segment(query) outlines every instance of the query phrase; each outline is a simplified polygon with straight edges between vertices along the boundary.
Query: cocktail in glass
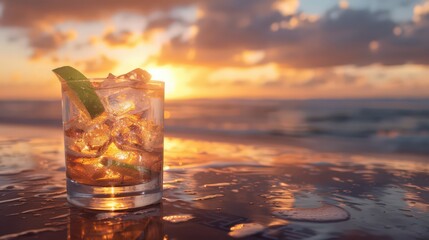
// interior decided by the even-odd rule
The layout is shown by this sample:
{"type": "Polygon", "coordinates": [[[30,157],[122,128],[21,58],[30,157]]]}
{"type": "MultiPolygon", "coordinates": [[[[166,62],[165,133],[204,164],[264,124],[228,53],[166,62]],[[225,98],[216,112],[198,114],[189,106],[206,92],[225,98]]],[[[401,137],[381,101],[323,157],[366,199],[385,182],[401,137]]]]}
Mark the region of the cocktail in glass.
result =
{"type": "Polygon", "coordinates": [[[163,120],[164,82],[142,80],[137,75],[127,74],[120,77],[109,76],[103,79],[73,79],[73,81],[62,81],[63,124],[64,130],[66,166],[68,201],[72,204],[80,207],[99,210],[118,210],[142,207],[160,202],[162,195],[163,141],[163,120]]]}

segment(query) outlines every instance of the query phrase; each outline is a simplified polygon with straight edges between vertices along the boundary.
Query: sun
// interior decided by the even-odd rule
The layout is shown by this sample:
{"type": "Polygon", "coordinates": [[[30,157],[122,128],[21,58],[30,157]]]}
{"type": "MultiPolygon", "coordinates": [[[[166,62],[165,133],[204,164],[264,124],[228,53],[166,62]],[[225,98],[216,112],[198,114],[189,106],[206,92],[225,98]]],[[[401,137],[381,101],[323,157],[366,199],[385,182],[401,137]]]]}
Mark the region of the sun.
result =
{"type": "Polygon", "coordinates": [[[170,98],[175,96],[176,88],[175,79],[175,75],[171,69],[167,67],[166,67],[150,66],[152,67],[147,67],[147,71],[152,75],[152,79],[154,80],[163,81],[165,84],[165,90],[166,98],[170,98]]]}

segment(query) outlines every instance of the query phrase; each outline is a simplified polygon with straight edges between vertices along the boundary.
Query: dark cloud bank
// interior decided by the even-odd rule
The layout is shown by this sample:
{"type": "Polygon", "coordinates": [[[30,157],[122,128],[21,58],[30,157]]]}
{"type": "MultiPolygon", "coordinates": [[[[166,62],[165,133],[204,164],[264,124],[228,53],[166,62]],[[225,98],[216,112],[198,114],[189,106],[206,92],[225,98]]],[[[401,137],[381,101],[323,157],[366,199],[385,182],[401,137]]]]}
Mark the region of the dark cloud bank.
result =
{"type": "MultiPolygon", "coordinates": [[[[160,63],[171,63],[214,66],[248,66],[274,62],[286,67],[305,68],[328,67],[344,65],[362,66],[377,63],[388,65],[398,65],[407,63],[422,64],[429,64],[429,16],[422,16],[420,22],[396,23],[388,16],[388,12],[372,12],[368,10],[343,9],[335,8],[328,11],[314,22],[304,18],[301,12],[286,17],[273,8],[274,0],[218,0],[196,1],[187,0],[173,1],[144,1],[132,0],[118,1],[114,0],[100,1],[12,0],[14,1],[1,1],[3,8],[3,14],[0,19],[1,26],[28,29],[29,46],[34,49],[35,53],[52,48],[58,48],[68,40],[63,32],[50,36],[45,33],[39,33],[41,23],[58,23],[66,21],[80,21],[101,20],[121,12],[129,12],[142,15],[146,15],[155,11],[165,11],[180,6],[195,4],[202,10],[203,14],[194,24],[199,30],[195,38],[187,40],[180,36],[175,37],[171,42],[163,48],[159,59],[160,63]],[[235,56],[246,50],[264,51],[265,57],[258,62],[250,64],[243,62],[235,56]],[[286,27],[287,23],[298,20],[296,26],[286,27]],[[395,27],[400,29],[401,34],[394,34],[395,27]],[[193,49],[193,57],[188,57],[190,49],[193,49]],[[279,25],[273,30],[273,24],[279,25]],[[371,42],[374,47],[370,48],[371,42]]],[[[187,24],[165,13],[165,17],[149,24],[146,32],[153,28],[166,28],[176,22],[187,24]]],[[[105,38],[111,42],[121,42],[122,34],[109,33],[105,38]]]]}

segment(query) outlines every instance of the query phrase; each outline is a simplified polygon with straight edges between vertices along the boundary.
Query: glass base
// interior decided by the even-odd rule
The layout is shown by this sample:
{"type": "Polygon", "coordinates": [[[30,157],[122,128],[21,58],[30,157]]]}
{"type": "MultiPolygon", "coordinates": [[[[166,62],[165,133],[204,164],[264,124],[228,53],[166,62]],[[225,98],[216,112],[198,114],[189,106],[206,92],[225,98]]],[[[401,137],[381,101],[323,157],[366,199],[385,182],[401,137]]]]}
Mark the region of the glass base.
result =
{"type": "Polygon", "coordinates": [[[107,210],[111,211],[120,210],[124,210],[144,207],[161,202],[162,196],[162,186],[158,177],[149,182],[137,185],[127,186],[105,187],[84,185],[67,178],[67,199],[69,203],[78,207],[96,210],[107,210]]]}

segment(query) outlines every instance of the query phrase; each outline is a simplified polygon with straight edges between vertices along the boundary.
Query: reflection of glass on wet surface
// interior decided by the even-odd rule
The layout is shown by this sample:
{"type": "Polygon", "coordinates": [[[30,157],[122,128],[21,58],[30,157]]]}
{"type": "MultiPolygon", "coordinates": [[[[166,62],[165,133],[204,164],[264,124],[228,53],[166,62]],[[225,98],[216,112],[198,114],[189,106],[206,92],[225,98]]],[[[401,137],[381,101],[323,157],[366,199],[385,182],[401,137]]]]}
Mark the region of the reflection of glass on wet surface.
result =
{"type": "MultiPolygon", "coordinates": [[[[185,239],[210,235],[207,239],[221,239],[227,237],[232,227],[238,224],[257,223],[265,227],[262,231],[252,236],[256,239],[287,239],[297,235],[297,240],[313,237],[318,239],[363,237],[403,239],[424,238],[429,230],[429,165],[425,160],[408,157],[406,162],[403,156],[393,157],[380,156],[376,157],[314,152],[300,148],[252,145],[174,138],[167,138],[165,143],[166,149],[165,176],[164,183],[169,187],[164,193],[162,212],[157,221],[162,221],[162,237],[185,239]],[[350,218],[332,219],[331,210],[327,211],[328,222],[321,223],[312,219],[295,219],[289,215],[302,216],[310,212],[314,218],[314,211],[325,204],[335,207],[336,213],[344,214],[343,210],[350,214],[350,218]],[[194,218],[176,224],[161,219],[165,216],[190,216],[194,218]],[[275,213],[285,213],[284,217],[275,213]],[[218,196],[213,199],[206,196],[218,196]]],[[[136,235],[133,226],[143,231],[146,220],[130,213],[98,214],[85,219],[86,215],[69,216],[70,208],[65,204],[64,171],[60,141],[38,141],[26,142],[30,153],[13,158],[14,163],[8,161],[7,149],[19,143],[11,141],[3,141],[1,150],[2,164],[11,169],[22,164],[16,161],[29,162],[32,167],[30,171],[17,171],[12,174],[0,174],[0,209],[4,215],[0,220],[0,239],[5,236],[20,236],[24,239],[31,239],[35,235],[42,239],[54,238],[59,239],[67,238],[68,227],[94,232],[94,226],[105,230],[108,224],[113,223],[118,233],[136,235]],[[70,218],[79,220],[73,223],[70,218]]]]}
{"type": "Polygon", "coordinates": [[[68,239],[91,239],[95,240],[102,239],[163,239],[163,227],[161,219],[161,210],[160,205],[129,213],[122,213],[85,212],[79,209],[73,208],[70,209],[70,221],[68,229],[68,239]]]}

